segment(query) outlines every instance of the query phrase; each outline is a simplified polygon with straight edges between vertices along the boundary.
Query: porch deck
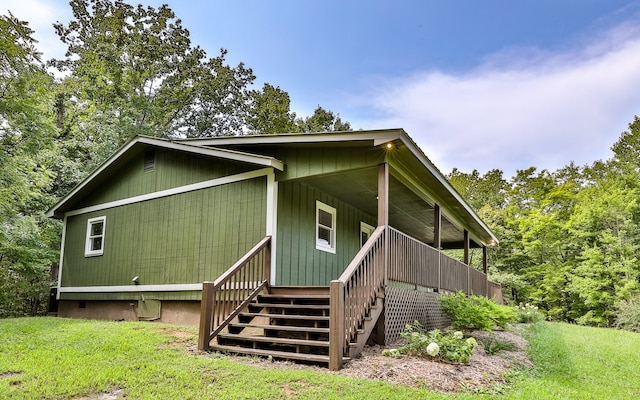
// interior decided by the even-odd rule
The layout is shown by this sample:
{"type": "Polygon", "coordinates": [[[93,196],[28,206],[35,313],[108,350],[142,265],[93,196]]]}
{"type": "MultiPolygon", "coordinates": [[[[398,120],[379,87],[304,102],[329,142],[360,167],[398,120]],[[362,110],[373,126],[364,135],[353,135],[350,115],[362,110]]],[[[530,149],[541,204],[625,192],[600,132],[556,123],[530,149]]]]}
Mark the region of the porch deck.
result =
{"type": "Polygon", "coordinates": [[[426,326],[447,324],[440,315],[438,296],[442,293],[459,291],[501,299],[500,286],[487,280],[486,274],[469,267],[434,248],[416,240],[389,226],[379,226],[357,254],[339,279],[332,281],[330,287],[299,288],[291,287],[269,287],[271,248],[270,237],[265,238],[216,281],[203,283],[199,348],[326,364],[332,370],[339,370],[345,362],[358,355],[372,334],[378,342],[389,343],[398,338],[405,324],[418,320],[426,326]]]}

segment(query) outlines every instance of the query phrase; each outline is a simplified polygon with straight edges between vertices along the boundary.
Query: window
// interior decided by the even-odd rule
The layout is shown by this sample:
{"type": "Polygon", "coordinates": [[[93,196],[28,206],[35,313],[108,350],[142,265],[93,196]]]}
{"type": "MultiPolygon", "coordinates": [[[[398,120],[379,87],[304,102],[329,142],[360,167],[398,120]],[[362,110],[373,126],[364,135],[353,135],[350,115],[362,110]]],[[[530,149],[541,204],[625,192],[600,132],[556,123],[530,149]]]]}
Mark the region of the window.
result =
{"type": "Polygon", "coordinates": [[[374,227],[370,225],[363,222],[361,222],[360,225],[360,235],[361,247],[364,246],[364,245],[373,233],[375,229],[374,227]]]}
{"type": "Polygon", "coordinates": [[[103,255],[106,217],[99,217],[88,219],[85,252],[85,257],[103,255]]]}
{"type": "Polygon", "coordinates": [[[316,203],[316,248],[319,250],[335,253],[336,249],[336,234],[335,230],[336,220],[336,209],[318,201],[316,203]]]}

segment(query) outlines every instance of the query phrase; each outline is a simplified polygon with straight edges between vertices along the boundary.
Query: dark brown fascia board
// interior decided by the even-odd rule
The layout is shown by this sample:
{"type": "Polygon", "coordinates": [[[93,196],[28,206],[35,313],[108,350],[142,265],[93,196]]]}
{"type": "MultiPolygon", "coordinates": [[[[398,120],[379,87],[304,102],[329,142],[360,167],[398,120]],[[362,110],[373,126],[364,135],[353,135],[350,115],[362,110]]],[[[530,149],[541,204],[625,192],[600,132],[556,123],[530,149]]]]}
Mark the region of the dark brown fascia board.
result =
{"type": "Polygon", "coordinates": [[[376,146],[399,139],[406,134],[402,129],[385,129],[381,130],[351,131],[345,132],[309,133],[297,133],[258,135],[228,136],[203,139],[176,139],[176,142],[185,143],[193,142],[200,146],[221,146],[240,145],[263,144],[300,144],[323,143],[336,143],[347,142],[370,141],[376,146]]]}

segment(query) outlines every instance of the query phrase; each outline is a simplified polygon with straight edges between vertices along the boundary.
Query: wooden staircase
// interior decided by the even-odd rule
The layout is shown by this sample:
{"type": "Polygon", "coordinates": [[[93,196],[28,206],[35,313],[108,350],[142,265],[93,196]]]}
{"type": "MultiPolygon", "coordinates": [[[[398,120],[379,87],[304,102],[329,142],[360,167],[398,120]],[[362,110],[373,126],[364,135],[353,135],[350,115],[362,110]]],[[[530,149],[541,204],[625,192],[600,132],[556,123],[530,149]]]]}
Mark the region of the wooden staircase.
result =
{"type": "MultiPolygon", "coordinates": [[[[315,364],[329,364],[329,339],[330,299],[328,287],[307,287],[303,288],[283,287],[272,287],[270,294],[261,294],[242,311],[234,321],[229,324],[226,332],[219,333],[211,344],[211,350],[269,357],[276,359],[286,359],[315,364]]],[[[349,361],[344,357],[343,362],[349,361]]]]}

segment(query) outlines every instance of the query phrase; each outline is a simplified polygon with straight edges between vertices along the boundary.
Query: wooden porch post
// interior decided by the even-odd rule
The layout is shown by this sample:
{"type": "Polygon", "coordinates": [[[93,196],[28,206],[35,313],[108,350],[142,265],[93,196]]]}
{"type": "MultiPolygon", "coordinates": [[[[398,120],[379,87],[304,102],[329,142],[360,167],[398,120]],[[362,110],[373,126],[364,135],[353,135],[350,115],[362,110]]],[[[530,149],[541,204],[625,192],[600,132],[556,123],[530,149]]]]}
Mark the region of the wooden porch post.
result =
{"type": "MultiPolygon", "coordinates": [[[[383,249],[383,254],[382,254],[384,267],[383,274],[384,274],[383,291],[386,287],[390,260],[389,251],[389,245],[390,237],[388,228],[389,224],[389,164],[385,162],[379,165],[378,178],[378,226],[385,226],[383,249]]],[[[384,314],[379,317],[377,324],[377,340],[386,343],[385,331],[384,327],[386,323],[384,314]]]]}
{"type": "Polygon", "coordinates": [[[434,234],[433,247],[439,252],[438,261],[438,292],[440,292],[442,286],[441,283],[441,276],[442,278],[441,268],[442,264],[440,251],[441,247],[441,210],[439,205],[435,203],[434,208],[434,234]]]}
{"type": "Polygon", "coordinates": [[[342,368],[344,351],[345,351],[345,301],[344,284],[339,280],[332,280],[330,286],[330,321],[329,326],[330,330],[329,337],[330,344],[329,351],[329,369],[336,372],[342,368]]]}
{"type": "Polygon", "coordinates": [[[465,229],[463,232],[464,253],[464,263],[468,266],[469,266],[470,256],[470,249],[469,232],[465,229]]]}
{"type": "Polygon", "coordinates": [[[387,226],[389,222],[388,213],[389,191],[389,163],[383,163],[379,165],[378,182],[378,226],[387,226]]]}
{"type": "Polygon", "coordinates": [[[483,257],[482,262],[483,268],[483,272],[485,275],[485,297],[490,298],[489,289],[489,282],[487,272],[487,247],[483,245],[482,250],[483,248],[483,257]]]}
{"type": "Polygon", "coordinates": [[[483,262],[482,260],[483,266],[483,271],[486,275],[487,273],[487,246],[484,246],[482,247],[483,251],[483,262]]]}
{"type": "Polygon", "coordinates": [[[435,203],[434,208],[434,234],[433,247],[438,250],[442,249],[441,248],[441,210],[439,205],[435,203]]]}
{"type": "Polygon", "coordinates": [[[469,232],[465,229],[463,232],[463,242],[464,252],[463,261],[467,268],[467,294],[470,295],[472,294],[471,283],[471,275],[469,263],[469,250],[470,246],[469,239],[469,232]]]}

